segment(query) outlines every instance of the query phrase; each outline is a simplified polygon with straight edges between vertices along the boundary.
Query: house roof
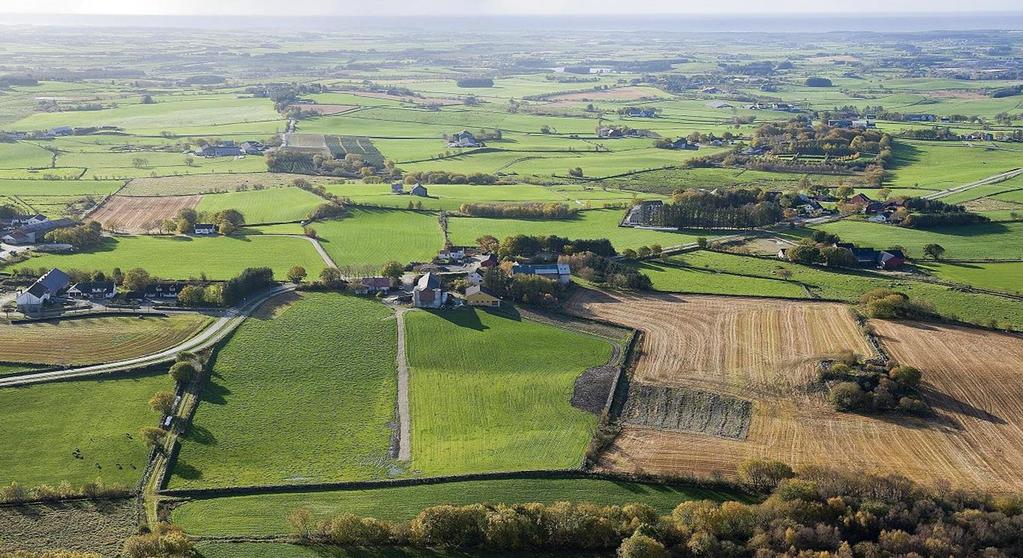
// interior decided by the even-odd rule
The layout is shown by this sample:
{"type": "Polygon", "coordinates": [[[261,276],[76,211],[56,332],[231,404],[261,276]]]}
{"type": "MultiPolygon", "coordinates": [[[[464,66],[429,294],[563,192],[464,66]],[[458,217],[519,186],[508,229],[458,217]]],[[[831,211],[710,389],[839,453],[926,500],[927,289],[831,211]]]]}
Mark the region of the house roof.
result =
{"type": "Polygon", "coordinates": [[[474,295],[481,294],[495,298],[499,298],[491,292],[478,285],[474,285],[466,288],[465,293],[466,297],[472,296],[474,295]]]}
{"type": "Polygon", "coordinates": [[[386,288],[390,287],[391,282],[390,278],[384,277],[366,277],[361,280],[361,284],[367,287],[376,288],[386,288]]]}
{"type": "Polygon", "coordinates": [[[46,294],[54,294],[67,287],[70,282],[70,277],[59,269],[53,268],[41,277],[28,289],[28,293],[36,297],[40,297],[46,294]]]}
{"type": "Polygon", "coordinates": [[[215,224],[205,223],[197,223],[194,225],[194,229],[215,229],[216,225],[215,224]]]}
{"type": "Polygon", "coordinates": [[[512,269],[513,273],[533,274],[544,275],[570,275],[571,272],[568,264],[557,263],[557,264],[515,264],[512,269]]]}
{"type": "Polygon", "coordinates": [[[416,288],[421,290],[436,289],[440,288],[441,284],[439,278],[435,274],[428,272],[420,277],[416,284],[416,288]]]}
{"type": "Polygon", "coordinates": [[[72,288],[72,290],[76,290],[83,293],[90,292],[104,292],[106,293],[115,291],[116,287],[113,281],[90,281],[88,282],[80,282],[75,284],[72,288]]]}
{"type": "Polygon", "coordinates": [[[62,218],[54,220],[49,220],[38,223],[21,226],[18,230],[25,233],[33,233],[48,232],[57,229],[73,226],[76,222],[71,219],[67,218],[62,218]]]}

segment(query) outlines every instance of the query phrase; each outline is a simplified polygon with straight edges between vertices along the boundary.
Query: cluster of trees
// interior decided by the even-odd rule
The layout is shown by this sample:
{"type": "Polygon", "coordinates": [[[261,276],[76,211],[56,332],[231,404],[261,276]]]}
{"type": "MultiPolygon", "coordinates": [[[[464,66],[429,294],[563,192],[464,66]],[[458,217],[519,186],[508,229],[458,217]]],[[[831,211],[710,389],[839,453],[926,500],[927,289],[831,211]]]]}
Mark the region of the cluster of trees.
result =
{"type": "Polygon", "coordinates": [[[501,259],[515,259],[520,258],[531,259],[543,254],[548,254],[552,256],[585,252],[589,252],[602,256],[609,257],[617,254],[611,243],[608,239],[576,239],[572,240],[554,235],[544,236],[512,235],[500,241],[495,237],[486,235],[477,239],[477,244],[484,252],[496,253],[501,259]]]}
{"type": "Polygon", "coordinates": [[[503,268],[492,268],[485,271],[481,286],[496,296],[507,300],[527,304],[543,306],[556,306],[563,288],[557,281],[536,275],[517,274],[512,276],[503,268]]]}
{"type": "Polygon", "coordinates": [[[295,535],[305,543],[348,546],[403,546],[525,552],[616,551],[620,558],[812,556],[855,557],[908,556],[1013,556],[1023,553],[1023,499],[1017,496],[996,497],[947,487],[926,488],[898,475],[875,475],[808,465],[797,473],[778,462],[751,462],[744,465],[738,477],[771,493],[760,503],[696,500],[681,502],[670,514],[662,516],[645,504],[602,506],[584,503],[443,505],[425,509],[409,522],[394,523],[346,514],[316,523],[308,510],[297,508],[288,517],[295,535]]]}
{"type": "Polygon", "coordinates": [[[872,318],[887,319],[918,319],[935,317],[936,313],[931,305],[924,301],[912,301],[907,294],[888,289],[878,288],[864,293],[860,299],[860,308],[865,315],[872,318]]]}
{"type": "Polygon", "coordinates": [[[893,363],[882,365],[870,362],[862,363],[852,351],[846,351],[834,360],[822,362],[821,379],[826,382],[833,382],[830,393],[830,400],[838,411],[869,412],[886,412],[896,410],[909,413],[922,414],[928,411],[927,405],[921,400],[917,391],[921,380],[921,373],[918,369],[893,363]]]}
{"type": "Polygon", "coordinates": [[[804,85],[810,87],[831,87],[834,85],[830,79],[821,77],[809,77],[804,81],[804,85]]]}
{"type": "Polygon", "coordinates": [[[879,160],[886,162],[891,160],[892,139],[890,135],[875,129],[831,127],[825,124],[810,126],[805,120],[793,119],[785,123],[773,122],[761,124],[754,133],[752,144],[758,147],[769,146],[777,151],[792,152],[804,155],[819,155],[842,156],[869,153],[876,154],[879,160]]]}
{"type": "Polygon", "coordinates": [[[823,264],[829,267],[842,268],[858,268],[858,263],[852,251],[846,248],[834,246],[841,241],[837,235],[823,231],[815,230],[811,238],[802,240],[799,244],[787,250],[786,255],[789,261],[805,265],[823,264]]]}
{"type": "Polygon", "coordinates": [[[23,486],[13,480],[8,486],[0,487],[0,503],[18,503],[34,501],[51,502],[73,498],[83,498],[96,499],[126,496],[131,493],[128,487],[121,485],[105,485],[101,478],[97,478],[96,481],[79,486],[72,486],[68,481],[63,481],[55,487],[45,484],[29,487],[23,486]]]}
{"type": "Polygon", "coordinates": [[[214,307],[224,305],[223,292],[223,285],[218,283],[209,283],[207,284],[194,284],[183,287],[178,293],[177,300],[179,305],[185,307],[214,307]]]}
{"type": "Polygon", "coordinates": [[[287,172],[292,173],[368,179],[377,176],[392,177],[397,176],[399,171],[395,167],[393,161],[383,161],[383,165],[374,165],[372,160],[368,160],[364,155],[356,153],[346,153],[342,159],[320,153],[312,154],[291,149],[280,149],[266,153],[266,162],[269,172],[287,172]]]}
{"type": "Polygon", "coordinates": [[[182,234],[188,234],[193,232],[195,224],[201,221],[215,225],[220,234],[228,235],[233,233],[246,223],[242,213],[234,209],[228,209],[209,214],[205,213],[201,214],[190,208],[181,208],[174,220],[165,224],[164,229],[168,231],[172,230],[182,234]]]}
{"type": "Polygon", "coordinates": [[[911,228],[923,229],[948,226],[971,225],[989,222],[991,220],[986,216],[969,212],[961,205],[948,204],[939,200],[932,200],[915,197],[904,199],[905,208],[910,211],[900,222],[900,226],[911,228]]]}
{"type": "Polygon", "coordinates": [[[222,300],[225,305],[233,306],[252,294],[269,288],[274,285],[273,270],[268,267],[259,267],[257,268],[246,268],[237,276],[225,282],[222,288],[222,300]]]}
{"type": "MultiPolygon", "coordinates": [[[[636,249],[629,248],[622,251],[622,256],[627,259],[644,259],[652,257],[655,258],[661,257],[663,248],[658,244],[648,246],[644,245],[636,249]]],[[[707,245],[701,245],[701,249],[705,249],[707,245]]],[[[704,237],[702,240],[707,241],[704,237]]]]}
{"type": "Polygon", "coordinates": [[[461,184],[490,185],[498,183],[499,179],[495,175],[483,173],[474,173],[468,174],[456,173],[445,171],[433,170],[435,171],[421,171],[406,173],[402,181],[407,185],[418,183],[425,184],[461,184]]]}
{"type": "Polygon", "coordinates": [[[95,221],[90,222],[70,227],[62,228],[53,230],[47,233],[44,238],[47,242],[71,245],[76,250],[88,250],[99,246],[103,240],[101,224],[95,221]]]}
{"type": "Polygon", "coordinates": [[[494,80],[491,78],[486,78],[477,77],[473,78],[463,78],[456,80],[456,86],[464,88],[488,88],[494,86],[494,80]]]}
{"type": "Polygon", "coordinates": [[[698,227],[743,229],[769,225],[782,220],[784,216],[782,207],[761,190],[736,189],[717,193],[691,189],[674,192],[672,203],[667,203],[653,216],[653,225],[669,227],[698,227]]]}
{"type": "Polygon", "coordinates": [[[636,268],[590,252],[583,252],[559,257],[559,263],[567,263],[574,274],[588,281],[614,289],[633,290],[652,290],[652,283],[648,276],[640,272],[636,268]]]}
{"type": "Polygon", "coordinates": [[[460,212],[475,217],[488,217],[526,219],[570,219],[576,217],[579,210],[564,203],[548,203],[536,202],[534,203],[465,203],[460,206],[460,212]]]}

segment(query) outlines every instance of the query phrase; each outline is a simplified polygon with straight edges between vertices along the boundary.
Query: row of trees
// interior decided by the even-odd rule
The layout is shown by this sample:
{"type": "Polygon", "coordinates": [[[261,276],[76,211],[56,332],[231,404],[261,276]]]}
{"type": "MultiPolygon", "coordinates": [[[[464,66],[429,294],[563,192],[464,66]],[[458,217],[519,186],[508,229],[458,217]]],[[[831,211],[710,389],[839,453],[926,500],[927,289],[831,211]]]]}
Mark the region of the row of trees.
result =
{"type": "Polygon", "coordinates": [[[918,556],[1012,556],[1023,554],[1023,500],[1019,497],[993,497],[963,490],[925,488],[899,475],[878,475],[809,466],[795,474],[789,467],[777,462],[754,461],[743,464],[738,476],[750,485],[770,490],[770,495],[758,504],[729,501],[692,500],[680,503],[670,514],[662,515],[643,503],[609,507],[583,503],[442,505],[425,509],[409,522],[394,523],[347,514],[317,522],[306,508],[293,509],[289,517],[295,536],[306,543],[345,546],[403,546],[525,552],[617,551],[619,558],[824,556],[847,557],[918,556]]]}
{"type": "Polygon", "coordinates": [[[420,171],[405,173],[403,180],[404,184],[408,185],[417,183],[424,184],[459,184],[490,185],[498,183],[499,179],[496,175],[481,173],[473,173],[467,174],[436,170],[431,171],[420,171]]]}
{"type": "Polygon", "coordinates": [[[485,252],[496,253],[501,259],[532,259],[544,253],[554,256],[584,252],[588,252],[607,257],[617,255],[609,239],[570,239],[554,235],[544,236],[512,235],[500,241],[491,235],[486,235],[477,239],[477,245],[485,252]]]}
{"type": "Polygon", "coordinates": [[[462,203],[459,210],[462,214],[478,217],[533,219],[568,219],[575,218],[578,214],[578,209],[563,203],[547,203],[538,202],[534,203],[516,203],[512,204],[486,203],[462,203]]]}
{"type": "Polygon", "coordinates": [[[738,189],[719,193],[692,189],[674,193],[672,203],[666,203],[653,214],[652,223],[657,226],[684,228],[688,227],[745,229],[769,225],[784,219],[783,209],[775,200],[767,198],[763,191],[738,189]]]}
{"type": "Polygon", "coordinates": [[[47,484],[42,484],[30,487],[21,485],[15,481],[6,486],[0,487],[0,503],[20,503],[33,501],[54,502],[71,498],[83,498],[95,499],[127,496],[130,492],[128,487],[121,485],[106,485],[100,477],[93,482],[87,483],[80,486],[74,486],[64,480],[55,487],[47,484]]]}

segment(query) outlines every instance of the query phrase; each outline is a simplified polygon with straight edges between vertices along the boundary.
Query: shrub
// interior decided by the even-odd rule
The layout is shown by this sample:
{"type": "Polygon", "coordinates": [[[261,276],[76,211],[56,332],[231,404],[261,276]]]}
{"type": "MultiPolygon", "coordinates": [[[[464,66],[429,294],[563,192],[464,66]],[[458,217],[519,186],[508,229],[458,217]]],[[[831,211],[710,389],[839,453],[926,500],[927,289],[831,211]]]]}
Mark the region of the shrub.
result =
{"type": "Polygon", "coordinates": [[[169,371],[170,376],[179,384],[186,384],[190,382],[197,372],[195,366],[188,362],[177,362],[173,365],[172,365],[169,371]]]}
{"type": "Polygon", "coordinates": [[[185,558],[194,556],[193,543],[179,527],[168,524],[158,524],[152,532],[129,537],[124,543],[122,550],[123,558],[185,558]]]}
{"type": "Polygon", "coordinates": [[[622,543],[617,552],[618,558],[668,558],[668,553],[663,544],[651,537],[636,532],[622,543]]]}
{"type": "Polygon", "coordinates": [[[390,538],[390,529],[388,524],[372,518],[361,518],[350,513],[346,513],[323,522],[319,528],[319,538],[328,543],[343,546],[366,546],[381,545],[387,543],[390,538]]]}
{"type": "Polygon", "coordinates": [[[759,492],[768,492],[775,489],[782,480],[791,478],[795,476],[793,470],[787,464],[773,460],[747,460],[740,465],[737,471],[740,482],[752,490],[759,492]]]}
{"type": "Polygon", "coordinates": [[[891,379],[909,388],[915,388],[919,385],[921,378],[921,372],[916,368],[909,366],[897,366],[888,373],[891,379]]]}
{"type": "Polygon", "coordinates": [[[858,383],[854,382],[841,382],[831,390],[831,400],[837,409],[844,411],[848,411],[860,409],[866,405],[867,399],[866,395],[858,383]]]}

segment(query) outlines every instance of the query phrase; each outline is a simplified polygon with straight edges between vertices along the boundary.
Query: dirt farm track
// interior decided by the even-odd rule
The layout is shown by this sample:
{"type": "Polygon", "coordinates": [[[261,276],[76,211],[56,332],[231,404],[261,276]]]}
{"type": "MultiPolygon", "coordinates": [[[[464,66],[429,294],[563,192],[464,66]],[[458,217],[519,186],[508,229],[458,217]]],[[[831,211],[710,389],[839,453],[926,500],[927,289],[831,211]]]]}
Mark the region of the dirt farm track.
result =
{"type": "Polygon", "coordinates": [[[897,472],[924,483],[953,478],[958,485],[995,491],[1023,489],[1023,479],[1012,465],[1023,462],[1023,338],[958,327],[877,321],[871,323],[894,360],[923,370],[925,398],[934,410],[933,417],[917,418],[904,415],[872,416],[835,412],[820,389],[813,386],[816,361],[845,348],[868,356],[874,353],[847,306],[836,304],[704,296],[611,294],[591,292],[577,294],[568,305],[571,312],[642,329],[644,333],[633,381],[713,392],[754,402],[748,437],[733,439],[696,432],[669,431],[627,424],[614,444],[601,457],[600,468],[638,472],[731,476],[739,463],[750,458],[775,458],[795,466],[817,464],[881,472],[897,472]]]}

